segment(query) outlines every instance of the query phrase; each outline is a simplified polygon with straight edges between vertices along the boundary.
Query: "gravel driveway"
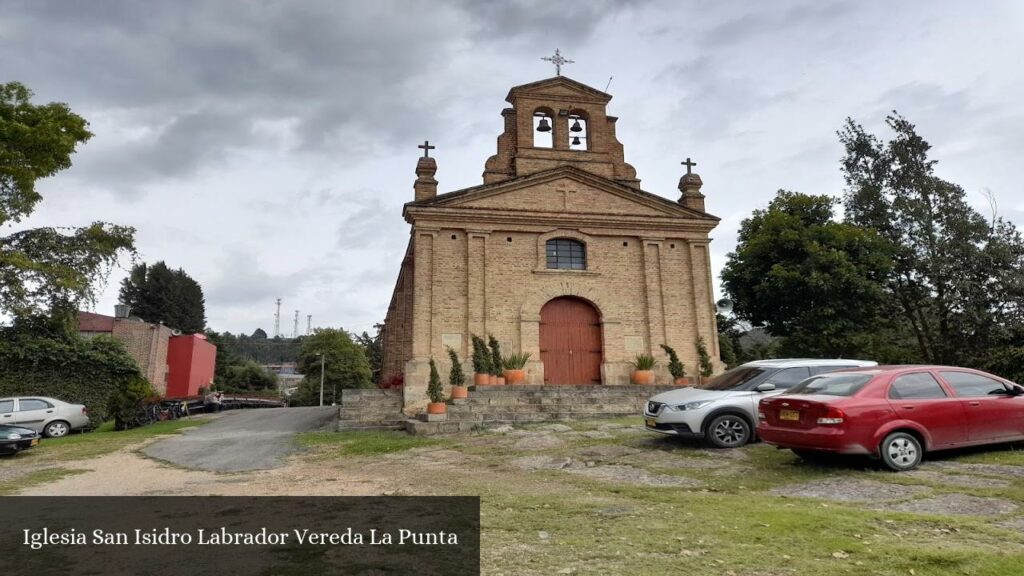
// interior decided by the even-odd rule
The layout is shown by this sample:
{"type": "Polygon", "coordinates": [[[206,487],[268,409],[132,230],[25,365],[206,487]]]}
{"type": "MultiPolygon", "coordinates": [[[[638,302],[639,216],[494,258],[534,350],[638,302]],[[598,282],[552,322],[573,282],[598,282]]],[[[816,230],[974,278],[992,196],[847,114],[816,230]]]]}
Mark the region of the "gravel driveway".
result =
{"type": "Polygon", "coordinates": [[[234,472],[275,468],[284,464],[284,459],[296,449],[292,436],[300,432],[335,430],[338,414],[338,407],[301,407],[230,411],[214,422],[174,437],[156,442],[141,450],[148,456],[187,468],[218,472],[234,472]]]}

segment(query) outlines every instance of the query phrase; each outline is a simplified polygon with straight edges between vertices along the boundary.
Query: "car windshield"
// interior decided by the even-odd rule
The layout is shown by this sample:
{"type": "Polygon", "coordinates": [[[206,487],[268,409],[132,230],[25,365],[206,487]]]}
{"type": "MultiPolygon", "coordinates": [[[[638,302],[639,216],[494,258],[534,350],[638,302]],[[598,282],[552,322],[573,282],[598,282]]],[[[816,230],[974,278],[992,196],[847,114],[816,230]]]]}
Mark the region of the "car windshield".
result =
{"type": "Polygon", "coordinates": [[[827,374],[809,378],[805,380],[788,390],[787,394],[811,395],[816,394],[836,396],[851,396],[858,392],[866,383],[872,379],[873,375],[869,374],[827,374]]]}
{"type": "Polygon", "coordinates": [[[720,391],[736,389],[750,382],[767,371],[761,367],[746,367],[740,366],[724,373],[712,379],[702,386],[703,389],[720,391]]]}

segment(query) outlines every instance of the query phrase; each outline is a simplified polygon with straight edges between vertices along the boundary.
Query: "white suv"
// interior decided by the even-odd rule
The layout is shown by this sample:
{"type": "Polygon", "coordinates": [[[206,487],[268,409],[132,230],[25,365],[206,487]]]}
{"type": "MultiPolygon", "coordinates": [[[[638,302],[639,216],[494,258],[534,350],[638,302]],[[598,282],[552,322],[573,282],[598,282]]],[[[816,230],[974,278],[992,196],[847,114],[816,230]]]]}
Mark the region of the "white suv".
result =
{"type": "Polygon", "coordinates": [[[810,376],[836,370],[878,365],[871,361],[831,359],[774,359],[749,362],[726,372],[705,383],[702,388],[683,388],[659,394],[649,399],[643,412],[647,430],[664,434],[692,438],[702,438],[715,448],[730,448],[742,446],[753,438],[757,422],[758,403],[762,397],[779,394],[810,376]]]}

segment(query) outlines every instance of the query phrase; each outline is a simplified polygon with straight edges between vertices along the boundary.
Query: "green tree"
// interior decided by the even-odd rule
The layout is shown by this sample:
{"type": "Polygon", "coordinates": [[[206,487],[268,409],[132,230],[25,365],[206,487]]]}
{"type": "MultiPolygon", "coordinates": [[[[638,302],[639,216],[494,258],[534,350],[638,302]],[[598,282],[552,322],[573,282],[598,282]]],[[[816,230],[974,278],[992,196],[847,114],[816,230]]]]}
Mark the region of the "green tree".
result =
{"type": "Polygon", "coordinates": [[[663,343],[660,346],[669,357],[669,361],[667,368],[674,379],[685,377],[685,365],[679,358],[677,352],[671,347],[663,343]]]}
{"type": "Polygon", "coordinates": [[[488,343],[491,353],[489,363],[491,374],[497,376],[501,376],[503,365],[499,341],[492,335],[488,335],[488,343]]]}
{"type": "Polygon", "coordinates": [[[882,282],[889,296],[882,317],[897,318],[915,345],[917,362],[982,366],[987,358],[1007,346],[1022,345],[1018,338],[1024,322],[1024,243],[1013,225],[997,217],[990,222],[968,204],[963,188],[934,175],[935,160],[929,159],[930,146],[916,131],[915,126],[895,112],[885,119],[894,136],[885,143],[849,118],[838,136],[847,150],[841,164],[847,185],[845,200],[847,222],[876,231],[886,242],[888,251],[893,254],[893,268],[882,282]]]}
{"type": "Polygon", "coordinates": [[[699,368],[700,375],[705,378],[711,376],[713,372],[713,366],[712,361],[707,349],[704,337],[702,336],[698,336],[696,344],[696,349],[698,354],[699,368]]]}
{"type": "Polygon", "coordinates": [[[219,333],[212,330],[207,330],[205,334],[209,342],[216,346],[215,368],[214,379],[215,384],[223,384],[227,382],[230,369],[242,363],[242,359],[235,351],[235,347],[232,345],[235,340],[235,336],[229,332],[219,333]]]}
{"type": "Polygon", "coordinates": [[[379,382],[382,371],[383,359],[383,353],[381,337],[383,324],[374,324],[375,333],[372,337],[365,331],[355,337],[356,342],[363,348],[369,362],[371,370],[373,382],[379,382]]]}
{"type": "Polygon", "coordinates": [[[201,286],[182,269],[172,270],[161,260],[152,265],[141,263],[133,266],[129,276],[122,281],[120,292],[120,300],[131,307],[132,314],[152,323],[161,322],[170,327],[178,329],[186,333],[196,333],[203,332],[205,328],[205,302],[201,286]]]}
{"type": "Polygon", "coordinates": [[[456,351],[452,348],[448,346],[447,351],[452,365],[451,366],[449,374],[449,384],[452,386],[464,386],[466,381],[465,375],[464,373],[456,351]]]}
{"type": "Polygon", "coordinates": [[[135,376],[121,382],[110,396],[107,407],[108,416],[114,418],[115,430],[126,430],[137,424],[136,419],[144,408],[143,403],[146,399],[156,397],[157,394],[148,381],[141,376],[135,376]]]}
{"type": "Polygon", "coordinates": [[[755,211],[752,216],[741,223],[736,250],[730,254],[722,273],[723,289],[735,303],[734,313],[738,318],[766,328],[770,335],[784,337],[784,350],[789,354],[828,357],[853,357],[863,348],[862,335],[870,326],[885,298],[882,284],[891,266],[889,245],[872,231],[833,220],[834,198],[780,191],[767,209],[755,211]]]}
{"type": "MultiPolygon", "coordinates": [[[[88,226],[76,228],[39,228],[18,230],[0,238],[0,311],[18,317],[47,314],[70,330],[73,325],[76,311],[82,302],[94,301],[97,280],[104,281],[121,254],[133,252],[134,228],[96,222],[88,226]]],[[[72,166],[71,157],[78,145],[91,139],[87,121],[72,112],[65,103],[38,105],[31,103],[32,92],[20,83],[0,84],[0,226],[10,226],[30,215],[42,198],[36,187],[37,181],[72,166]]]]}
{"type": "Polygon", "coordinates": [[[325,396],[325,403],[336,403],[340,389],[372,388],[371,370],[363,348],[354,342],[348,333],[341,329],[316,329],[313,334],[303,339],[298,361],[298,369],[305,377],[292,399],[298,405],[316,405],[319,401],[321,370],[321,354],[323,354],[323,377],[325,396]]]}
{"type": "Polygon", "coordinates": [[[251,336],[252,339],[257,340],[264,340],[268,338],[267,333],[261,328],[257,328],[251,336]]]}
{"type": "Polygon", "coordinates": [[[430,357],[429,364],[430,371],[429,376],[429,381],[427,391],[427,395],[431,402],[435,403],[444,402],[444,395],[443,388],[437,368],[434,359],[430,357]]]}
{"type": "Polygon", "coordinates": [[[217,381],[218,387],[226,391],[252,392],[272,390],[276,390],[278,378],[276,374],[268,371],[260,364],[250,360],[245,360],[229,366],[222,381],[217,381]]]}

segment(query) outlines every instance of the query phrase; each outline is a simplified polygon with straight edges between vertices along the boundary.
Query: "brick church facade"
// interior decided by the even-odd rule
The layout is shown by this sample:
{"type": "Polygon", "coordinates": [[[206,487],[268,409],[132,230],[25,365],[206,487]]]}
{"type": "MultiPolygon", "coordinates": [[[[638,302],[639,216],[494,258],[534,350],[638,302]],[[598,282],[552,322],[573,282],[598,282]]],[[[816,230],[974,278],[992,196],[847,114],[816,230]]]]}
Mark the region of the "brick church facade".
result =
{"type": "Polygon", "coordinates": [[[425,155],[417,162],[414,200],[404,206],[403,214],[412,232],[385,321],[383,381],[404,374],[406,411],[413,412],[425,404],[429,359],[434,358],[445,381],[449,365],[446,347],[454,347],[471,379],[470,336],[494,334],[505,353],[528,352],[527,385],[585,384],[629,385],[632,359],[641,352],[659,358],[658,384],[670,384],[662,342],[676,348],[690,375],[697,371],[696,340],[702,336],[717,367],[719,362],[708,244],[718,219],[705,211],[700,177],[689,172],[681,178],[678,202],[644,191],[615,134],[616,119],[605,111],[612,96],[561,75],[510,89],[496,153],[486,161],[482,185],[438,195],[435,159],[425,155]]]}

